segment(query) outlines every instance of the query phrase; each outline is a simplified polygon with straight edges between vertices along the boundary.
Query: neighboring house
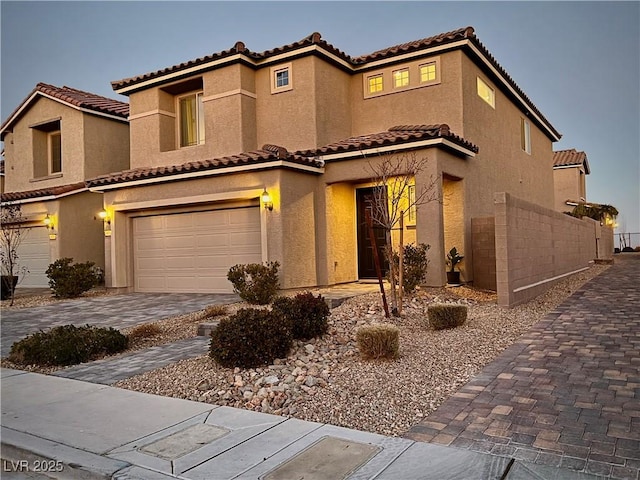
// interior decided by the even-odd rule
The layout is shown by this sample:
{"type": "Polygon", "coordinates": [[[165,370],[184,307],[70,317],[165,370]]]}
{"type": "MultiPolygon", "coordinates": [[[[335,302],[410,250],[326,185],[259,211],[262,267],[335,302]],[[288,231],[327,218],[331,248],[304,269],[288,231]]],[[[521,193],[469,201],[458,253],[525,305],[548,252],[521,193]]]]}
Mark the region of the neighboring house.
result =
{"type": "Polygon", "coordinates": [[[0,137],[5,143],[5,181],[1,201],[20,204],[26,227],[30,228],[18,251],[20,263],[30,271],[19,285],[23,287],[47,287],[48,281],[45,272],[49,264],[61,257],[72,257],[76,262],[91,261],[104,268],[103,220],[94,220],[103,205],[101,196],[89,192],[84,182],[88,178],[129,167],[128,104],[68,87],[59,87],[40,83],[0,127],[0,137]]]}
{"type": "Polygon", "coordinates": [[[425,171],[413,180],[418,191],[435,175],[441,202],[433,202],[408,214],[406,240],[431,244],[428,284],[445,284],[445,252],[455,245],[466,256],[462,276],[472,281],[471,217],[494,215],[494,192],[502,191],[552,210],[554,204],[552,144],[561,136],[476,37],[473,28],[468,27],[353,58],[329,44],[316,33],[296,43],[260,53],[249,51],[242,42],[227,50],[161,70],[111,83],[116,92],[130,97],[131,170],[89,179],[88,189],[102,194],[113,234],[106,238],[107,286],[129,290],[156,292],[228,292],[232,287],[225,278],[229,267],[237,263],[277,261],[281,264],[281,287],[287,288],[337,284],[375,276],[363,220],[374,179],[370,166],[389,156],[413,155],[427,161],[425,171]]]}
{"type": "Polygon", "coordinates": [[[555,194],[555,210],[562,212],[570,212],[577,204],[586,202],[586,175],[590,175],[590,169],[586,153],[572,149],[568,149],[554,152],[553,157],[554,161],[553,168],[553,174],[555,194]]]}

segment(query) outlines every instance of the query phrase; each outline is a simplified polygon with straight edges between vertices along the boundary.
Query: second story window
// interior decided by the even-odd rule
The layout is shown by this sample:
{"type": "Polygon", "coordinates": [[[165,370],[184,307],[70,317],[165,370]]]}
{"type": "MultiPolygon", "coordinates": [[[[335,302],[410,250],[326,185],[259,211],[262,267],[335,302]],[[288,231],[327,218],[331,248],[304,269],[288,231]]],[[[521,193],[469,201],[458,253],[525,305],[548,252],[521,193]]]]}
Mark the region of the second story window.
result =
{"type": "Polygon", "coordinates": [[[495,91],[485,82],[479,77],[477,77],[477,95],[481,98],[493,108],[495,109],[495,91]]]}
{"type": "Polygon", "coordinates": [[[376,75],[368,78],[368,81],[369,93],[373,93],[380,92],[383,90],[383,76],[381,75],[376,75]]]}
{"type": "Polygon", "coordinates": [[[180,147],[192,146],[204,143],[205,137],[205,132],[204,111],[202,97],[202,92],[197,92],[178,97],[179,123],[179,129],[180,147]]]}
{"type": "Polygon", "coordinates": [[[281,64],[270,68],[271,84],[271,93],[273,94],[293,90],[292,63],[288,63],[286,64],[281,64]]]}
{"type": "Polygon", "coordinates": [[[61,132],[59,131],[51,132],[48,136],[49,166],[49,174],[54,174],[62,172],[62,151],[61,132]]]}
{"type": "Polygon", "coordinates": [[[431,82],[436,80],[436,63],[432,62],[424,65],[420,65],[419,69],[420,73],[420,82],[422,83],[431,82]]]}
{"type": "Polygon", "coordinates": [[[43,179],[53,175],[59,176],[62,172],[63,164],[62,135],[61,118],[44,121],[30,126],[32,134],[33,162],[33,179],[43,179]]]}
{"type": "Polygon", "coordinates": [[[521,149],[527,153],[531,155],[531,140],[530,123],[527,119],[521,118],[521,149]]]}
{"type": "Polygon", "coordinates": [[[394,88],[398,88],[405,87],[409,85],[409,68],[404,68],[406,69],[397,70],[393,72],[394,88]]]}

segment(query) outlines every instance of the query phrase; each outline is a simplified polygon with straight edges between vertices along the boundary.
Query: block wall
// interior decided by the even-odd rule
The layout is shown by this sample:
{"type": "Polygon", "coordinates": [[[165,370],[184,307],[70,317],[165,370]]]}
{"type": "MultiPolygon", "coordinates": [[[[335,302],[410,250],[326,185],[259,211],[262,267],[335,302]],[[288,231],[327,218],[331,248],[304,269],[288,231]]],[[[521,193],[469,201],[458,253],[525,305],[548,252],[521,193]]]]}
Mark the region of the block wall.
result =
{"type": "Polygon", "coordinates": [[[471,222],[473,261],[473,283],[475,287],[490,290],[496,290],[496,258],[495,235],[495,224],[494,217],[482,217],[478,218],[473,218],[471,222]]]}

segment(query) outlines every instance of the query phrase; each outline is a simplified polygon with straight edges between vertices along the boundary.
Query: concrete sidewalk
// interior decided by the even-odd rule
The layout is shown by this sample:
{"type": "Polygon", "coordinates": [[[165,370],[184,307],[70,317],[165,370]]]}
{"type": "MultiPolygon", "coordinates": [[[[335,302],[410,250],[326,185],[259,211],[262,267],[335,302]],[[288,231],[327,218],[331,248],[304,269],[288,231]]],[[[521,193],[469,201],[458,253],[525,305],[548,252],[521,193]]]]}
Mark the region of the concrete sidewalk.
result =
{"type": "Polygon", "coordinates": [[[513,460],[509,458],[374,434],[328,425],[209,404],[157,396],[68,379],[13,370],[2,369],[2,478],[99,478],[160,480],[169,478],[196,479],[334,480],[342,478],[392,480],[445,479],[593,479],[598,477],[513,460]],[[41,473],[26,473],[27,469],[39,469],[41,473]]]}

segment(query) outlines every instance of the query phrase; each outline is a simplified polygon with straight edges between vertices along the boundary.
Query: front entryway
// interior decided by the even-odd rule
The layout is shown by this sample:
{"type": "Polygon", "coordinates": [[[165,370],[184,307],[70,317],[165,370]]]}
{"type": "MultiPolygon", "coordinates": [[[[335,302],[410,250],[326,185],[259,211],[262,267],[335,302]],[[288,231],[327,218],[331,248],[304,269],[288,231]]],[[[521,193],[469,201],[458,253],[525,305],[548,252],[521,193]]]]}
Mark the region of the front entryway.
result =
{"type": "MultiPolygon", "coordinates": [[[[367,227],[365,212],[368,210],[371,216],[373,210],[374,194],[375,187],[356,189],[357,219],[358,270],[358,275],[359,279],[364,279],[377,278],[373,252],[368,225],[367,227]]],[[[381,264],[382,274],[385,275],[389,264],[385,260],[384,252],[386,244],[386,234],[385,229],[374,224],[373,229],[377,247],[378,254],[381,264]]]]}
{"type": "Polygon", "coordinates": [[[233,287],[227,279],[228,269],[235,264],[262,263],[260,207],[248,207],[139,217],[133,219],[133,247],[135,292],[175,292],[230,293],[233,287]]]}

